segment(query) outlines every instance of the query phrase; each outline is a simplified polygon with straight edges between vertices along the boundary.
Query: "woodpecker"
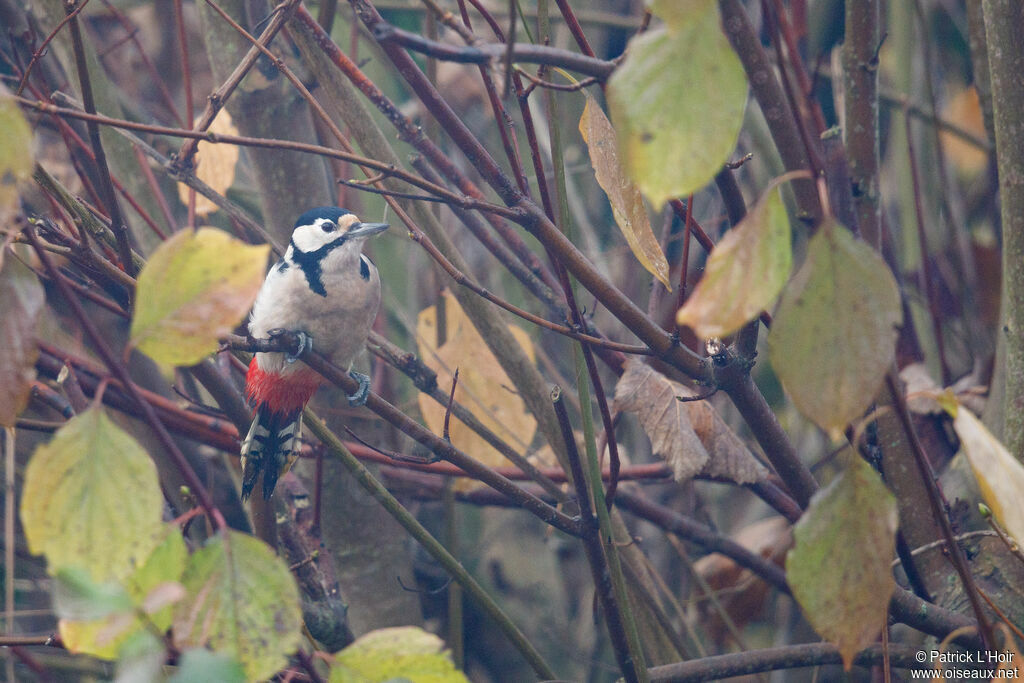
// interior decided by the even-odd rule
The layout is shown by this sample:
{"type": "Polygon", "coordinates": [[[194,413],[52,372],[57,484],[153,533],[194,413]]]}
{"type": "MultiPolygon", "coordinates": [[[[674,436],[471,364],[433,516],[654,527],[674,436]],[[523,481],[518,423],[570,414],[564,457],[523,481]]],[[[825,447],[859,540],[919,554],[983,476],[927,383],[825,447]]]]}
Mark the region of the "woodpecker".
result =
{"type": "MultiPolygon", "coordinates": [[[[347,398],[352,406],[365,404],[369,391],[369,378],[350,369],[352,361],[365,342],[379,307],[381,286],[377,268],[361,250],[366,239],[389,228],[386,223],[364,223],[346,209],[323,207],[309,210],[297,219],[285,256],[272,266],[257,296],[249,322],[250,335],[256,338],[275,337],[287,330],[299,336],[300,352],[313,344],[335,364],[348,368],[349,374],[360,383],[359,391],[347,398]]],[[[301,433],[301,412],[320,384],[320,375],[284,352],[260,352],[251,359],[246,378],[246,396],[255,409],[253,422],[241,448],[242,498],[247,500],[262,473],[263,498],[270,499],[279,476],[285,473],[296,458],[296,441],[301,433]]]]}

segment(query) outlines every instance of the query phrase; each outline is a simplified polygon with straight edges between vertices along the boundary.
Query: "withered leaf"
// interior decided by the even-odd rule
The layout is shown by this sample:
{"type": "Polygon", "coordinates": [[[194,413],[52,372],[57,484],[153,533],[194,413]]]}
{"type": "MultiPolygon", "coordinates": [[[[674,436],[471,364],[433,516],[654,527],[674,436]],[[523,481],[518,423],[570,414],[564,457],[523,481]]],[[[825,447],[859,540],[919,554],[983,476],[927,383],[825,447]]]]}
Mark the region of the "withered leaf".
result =
{"type": "Polygon", "coordinates": [[[667,378],[643,362],[631,360],[626,362],[624,373],[616,385],[614,407],[616,411],[635,412],[652,445],[652,450],[669,464],[677,481],[685,481],[699,474],[732,480],[738,483],[750,483],[763,479],[767,472],[741,440],[725,423],[714,409],[704,401],[682,402],[676,398],[696,395],[692,390],[667,378]]]}

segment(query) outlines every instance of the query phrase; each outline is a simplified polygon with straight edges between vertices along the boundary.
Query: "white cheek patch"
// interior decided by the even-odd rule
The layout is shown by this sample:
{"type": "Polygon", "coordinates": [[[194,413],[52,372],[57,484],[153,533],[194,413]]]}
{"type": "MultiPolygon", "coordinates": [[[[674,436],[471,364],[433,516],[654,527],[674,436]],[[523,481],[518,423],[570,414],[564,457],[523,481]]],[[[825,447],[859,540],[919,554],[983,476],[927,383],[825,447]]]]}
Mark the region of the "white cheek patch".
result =
{"type": "Polygon", "coordinates": [[[326,232],[320,227],[325,223],[330,223],[330,219],[317,219],[314,224],[300,227],[293,232],[292,241],[296,248],[300,251],[308,253],[313,252],[332,242],[343,238],[346,229],[342,229],[326,232]]]}

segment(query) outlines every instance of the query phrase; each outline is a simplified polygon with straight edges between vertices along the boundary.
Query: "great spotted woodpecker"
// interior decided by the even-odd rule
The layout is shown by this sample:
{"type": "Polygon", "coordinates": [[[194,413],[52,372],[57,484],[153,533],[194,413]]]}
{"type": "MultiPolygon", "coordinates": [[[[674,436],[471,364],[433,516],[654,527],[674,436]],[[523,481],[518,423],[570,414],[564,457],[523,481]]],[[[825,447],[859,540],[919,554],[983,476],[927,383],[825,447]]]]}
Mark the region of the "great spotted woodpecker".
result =
{"type": "MultiPolygon", "coordinates": [[[[377,268],[362,252],[364,240],[389,228],[385,223],[364,223],[345,209],[324,207],[311,210],[298,217],[286,254],[270,270],[254,304],[248,328],[254,338],[272,337],[286,330],[298,334],[302,348],[311,343],[337,365],[347,367],[364,344],[379,307],[381,286],[377,268]]],[[[283,352],[255,353],[247,371],[246,396],[255,408],[254,419],[241,448],[242,498],[247,500],[262,473],[262,490],[265,499],[270,499],[279,476],[286,472],[296,457],[296,440],[301,432],[301,412],[320,384],[319,374],[283,352]]],[[[361,384],[358,392],[348,397],[350,405],[363,405],[369,393],[369,377],[349,370],[349,374],[361,384]]]]}

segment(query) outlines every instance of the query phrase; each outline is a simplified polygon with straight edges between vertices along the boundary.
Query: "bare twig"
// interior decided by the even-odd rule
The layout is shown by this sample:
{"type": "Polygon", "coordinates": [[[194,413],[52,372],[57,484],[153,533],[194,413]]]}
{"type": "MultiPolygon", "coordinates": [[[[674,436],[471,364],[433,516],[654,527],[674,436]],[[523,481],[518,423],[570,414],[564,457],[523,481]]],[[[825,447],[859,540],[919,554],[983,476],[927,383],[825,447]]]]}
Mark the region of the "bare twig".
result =
{"type": "Polygon", "coordinates": [[[450,420],[456,389],[458,383],[459,371],[458,367],[456,367],[453,375],[450,392],[444,415],[442,438],[447,441],[451,442],[450,435],[450,420]]]}
{"type": "MultiPolygon", "coordinates": [[[[116,238],[120,258],[125,272],[131,276],[136,273],[128,232],[128,227],[121,213],[100,135],[99,127],[96,121],[87,121],[87,128],[94,157],[98,168],[100,189],[104,204],[111,221],[111,227],[116,238]]],[[[90,114],[96,114],[96,109],[86,59],[84,44],[76,12],[77,0],[65,3],[65,9],[68,15],[77,72],[85,111],[90,114]]]]}
{"type": "Polygon", "coordinates": [[[382,43],[393,43],[445,61],[473,64],[487,64],[506,55],[509,50],[515,62],[545,64],[572,70],[603,81],[609,77],[616,67],[614,62],[589,57],[565,50],[526,43],[490,44],[461,47],[433,41],[383,22],[378,22],[371,29],[375,38],[382,43]]]}
{"type": "Polygon", "coordinates": [[[34,50],[29,62],[24,69],[23,74],[16,91],[16,95],[21,96],[28,83],[33,68],[38,61],[47,51],[49,45],[68,22],[73,21],[83,10],[90,0],[82,0],[82,2],[68,11],[65,16],[37,48],[34,50]]]}

